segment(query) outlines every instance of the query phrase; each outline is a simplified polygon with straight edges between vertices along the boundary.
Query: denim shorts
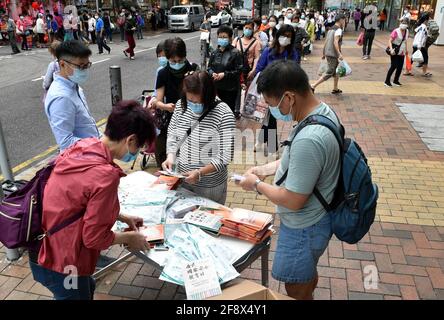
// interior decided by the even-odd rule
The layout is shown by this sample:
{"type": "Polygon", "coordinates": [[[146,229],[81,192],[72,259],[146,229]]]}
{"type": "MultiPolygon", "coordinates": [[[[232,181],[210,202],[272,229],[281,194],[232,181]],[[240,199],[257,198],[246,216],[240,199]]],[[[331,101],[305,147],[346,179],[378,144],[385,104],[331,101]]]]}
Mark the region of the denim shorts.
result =
{"type": "Polygon", "coordinates": [[[331,221],[330,214],[326,214],[320,221],[310,227],[298,229],[286,227],[281,221],[277,246],[273,263],[272,276],[277,280],[287,283],[307,283],[313,280],[317,275],[317,264],[319,259],[322,255],[327,247],[332,235],[331,221]]]}

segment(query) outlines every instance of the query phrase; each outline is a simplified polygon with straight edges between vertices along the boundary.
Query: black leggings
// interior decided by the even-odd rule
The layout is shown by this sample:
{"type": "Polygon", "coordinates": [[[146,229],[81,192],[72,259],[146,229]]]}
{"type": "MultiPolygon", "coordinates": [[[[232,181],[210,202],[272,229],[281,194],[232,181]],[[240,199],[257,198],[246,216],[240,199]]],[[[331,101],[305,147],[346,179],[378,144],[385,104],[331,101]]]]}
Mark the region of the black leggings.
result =
{"type": "Polygon", "coordinates": [[[396,70],[394,81],[395,83],[399,82],[399,80],[402,70],[404,62],[404,56],[402,55],[392,55],[390,56],[391,60],[391,65],[388,71],[386,79],[386,83],[390,83],[391,81],[391,77],[394,71],[396,70]]]}

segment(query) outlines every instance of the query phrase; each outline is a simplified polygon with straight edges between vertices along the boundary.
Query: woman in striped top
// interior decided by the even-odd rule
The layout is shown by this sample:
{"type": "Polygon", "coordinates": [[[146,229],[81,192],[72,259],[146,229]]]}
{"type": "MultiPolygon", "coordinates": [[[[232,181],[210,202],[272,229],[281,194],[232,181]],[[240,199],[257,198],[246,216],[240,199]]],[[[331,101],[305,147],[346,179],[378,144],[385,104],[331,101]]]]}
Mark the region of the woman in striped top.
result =
{"type": "Polygon", "coordinates": [[[161,165],[165,169],[173,170],[176,164],[176,170],[187,177],[183,186],[187,189],[219,203],[224,204],[226,199],[228,172],[227,167],[234,155],[234,141],[235,119],[231,110],[227,104],[216,98],[216,89],[213,81],[206,71],[195,71],[188,74],[184,77],[182,98],[177,103],[168,128],[167,147],[167,160],[161,165]],[[192,127],[190,135],[185,139],[187,132],[192,127]],[[202,115],[205,116],[198,122],[202,115]]]}

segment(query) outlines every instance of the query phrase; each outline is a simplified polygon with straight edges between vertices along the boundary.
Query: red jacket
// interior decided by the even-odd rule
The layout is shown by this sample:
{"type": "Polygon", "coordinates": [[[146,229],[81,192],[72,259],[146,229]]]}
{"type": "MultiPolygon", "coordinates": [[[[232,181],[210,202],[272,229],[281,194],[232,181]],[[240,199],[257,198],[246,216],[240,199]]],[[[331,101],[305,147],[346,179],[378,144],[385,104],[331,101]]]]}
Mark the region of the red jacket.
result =
{"type": "Polygon", "coordinates": [[[120,209],[117,192],[120,179],[124,174],[120,168],[113,162],[109,149],[97,138],[89,138],[80,140],[61,154],[56,161],[56,165],[48,181],[44,191],[42,227],[45,231],[59,224],[67,218],[87,208],[82,218],[51,236],[44,239],[39,254],[38,264],[48,269],[61,273],[71,273],[64,267],[71,266],[76,266],[78,275],[92,275],[101,250],[107,249],[114,241],[115,236],[111,229],[119,214],[120,209]]]}

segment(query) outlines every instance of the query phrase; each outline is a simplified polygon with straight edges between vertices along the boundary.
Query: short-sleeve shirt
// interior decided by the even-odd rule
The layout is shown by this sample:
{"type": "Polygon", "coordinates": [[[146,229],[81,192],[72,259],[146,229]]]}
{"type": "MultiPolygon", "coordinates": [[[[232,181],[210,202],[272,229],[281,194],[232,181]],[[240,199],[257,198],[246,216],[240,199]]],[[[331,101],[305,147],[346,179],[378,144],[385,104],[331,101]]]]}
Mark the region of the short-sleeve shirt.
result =
{"type": "MultiPolygon", "coordinates": [[[[174,75],[170,72],[170,68],[168,66],[160,69],[157,76],[156,85],[156,90],[160,88],[164,87],[164,103],[171,103],[176,104],[179,99],[180,99],[182,90],[182,84],[184,76],[179,77],[174,75]]],[[[191,64],[187,64],[187,68],[184,72],[184,74],[192,69],[191,64]]]]}
{"type": "Polygon", "coordinates": [[[340,38],[343,34],[343,30],[340,28],[338,28],[335,32],[335,37],[339,36],[340,38]]]}
{"type": "Polygon", "coordinates": [[[406,34],[405,35],[405,39],[400,28],[395,28],[397,29],[393,30],[390,36],[392,43],[398,45],[402,44],[401,45],[398,55],[404,56],[406,51],[406,40],[408,39],[409,35],[408,30],[405,30],[406,34]],[[404,37],[404,41],[403,39],[404,37]]]}
{"type": "MultiPolygon", "coordinates": [[[[300,131],[295,138],[297,126],[291,131],[288,141],[292,141],[290,146],[285,146],[282,156],[280,165],[275,176],[275,183],[282,177],[288,168],[288,174],[286,180],[281,186],[292,192],[310,196],[303,208],[297,211],[292,210],[281,206],[277,206],[277,212],[280,216],[281,221],[285,226],[296,229],[309,227],[322,219],[327,212],[312,192],[316,186],[324,198],[329,203],[332,201],[335,189],[337,185],[340,169],[339,160],[339,145],[333,133],[327,128],[320,125],[309,125],[300,131]]],[[[335,114],[329,106],[322,102],[310,115],[319,114],[330,118],[336,125],[340,124],[335,114]]]]}

